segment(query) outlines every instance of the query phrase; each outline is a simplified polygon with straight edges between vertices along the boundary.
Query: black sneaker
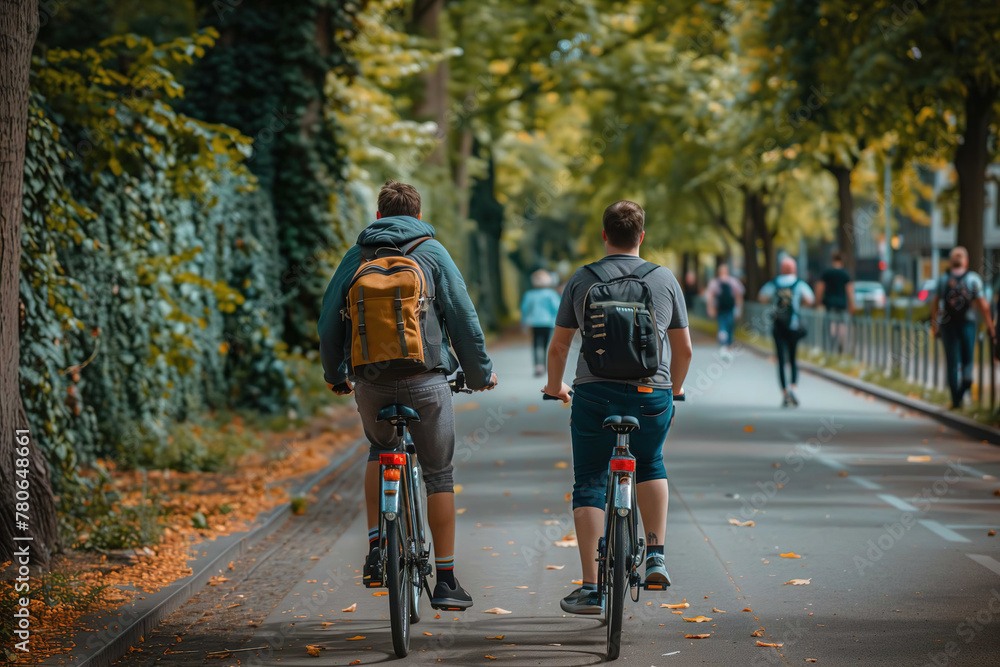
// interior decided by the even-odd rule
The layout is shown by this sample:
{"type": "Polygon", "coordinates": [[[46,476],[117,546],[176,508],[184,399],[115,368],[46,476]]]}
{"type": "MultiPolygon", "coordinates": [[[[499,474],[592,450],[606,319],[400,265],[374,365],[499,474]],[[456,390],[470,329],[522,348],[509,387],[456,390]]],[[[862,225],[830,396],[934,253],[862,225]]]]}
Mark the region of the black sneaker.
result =
{"type": "Polygon", "coordinates": [[[363,567],[363,582],[365,587],[370,588],[376,588],[383,586],[383,580],[382,565],[380,551],[378,547],[373,547],[370,551],[363,567]]]}
{"type": "Polygon", "coordinates": [[[473,601],[471,596],[460,584],[456,578],[454,588],[439,580],[435,586],[431,600],[431,605],[434,609],[454,611],[464,611],[473,605],[473,601]]]}

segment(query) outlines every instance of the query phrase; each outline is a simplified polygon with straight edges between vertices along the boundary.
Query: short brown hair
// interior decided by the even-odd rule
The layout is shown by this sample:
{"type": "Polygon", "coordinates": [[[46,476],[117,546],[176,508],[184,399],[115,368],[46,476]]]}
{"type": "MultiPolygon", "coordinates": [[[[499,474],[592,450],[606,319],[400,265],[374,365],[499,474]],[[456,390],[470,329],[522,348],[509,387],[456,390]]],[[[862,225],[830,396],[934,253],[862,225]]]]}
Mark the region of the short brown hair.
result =
{"type": "Polygon", "coordinates": [[[389,179],[382,187],[377,198],[378,211],[383,217],[400,216],[406,216],[417,217],[421,211],[421,198],[414,186],[389,179]]]}
{"type": "Polygon", "coordinates": [[[843,254],[838,250],[836,250],[831,253],[831,262],[843,262],[843,254]]]}
{"type": "Polygon", "coordinates": [[[622,200],[611,205],[606,208],[603,215],[603,227],[609,243],[618,248],[632,248],[638,246],[643,233],[644,221],[644,211],[637,203],[626,200],[622,200]]]}

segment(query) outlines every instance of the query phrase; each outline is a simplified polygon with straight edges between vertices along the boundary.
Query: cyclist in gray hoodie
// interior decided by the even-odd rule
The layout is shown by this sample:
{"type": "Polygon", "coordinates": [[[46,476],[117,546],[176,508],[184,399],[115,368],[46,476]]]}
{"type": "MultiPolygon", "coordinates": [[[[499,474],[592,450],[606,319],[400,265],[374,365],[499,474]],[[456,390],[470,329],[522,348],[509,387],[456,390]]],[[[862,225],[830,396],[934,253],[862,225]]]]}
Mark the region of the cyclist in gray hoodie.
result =
{"type": "Polygon", "coordinates": [[[419,413],[420,421],[409,428],[422,466],[428,497],[428,521],[433,538],[437,579],[431,604],[463,608],[472,606],[472,596],[461,587],[454,575],[455,510],[452,465],[456,439],[451,391],[445,379],[461,365],[469,387],[474,390],[491,389],[497,382],[478,317],[461,274],[445,247],[432,238],[418,245],[409,256],[416,261],[427,280],[434,282],[434,310],[442,329],[440,363],[432,371],[400,380],[368,380],[348,376],[351,341],[350,323],[342,318],[351,282],[361,263],[363,247],[400,247],[422,237],[435,237],[434,227],[420,220],[420,195],[412,186],[389,180],[379,192],[377,220],[360,233],[356,245],[346,253],[325,293],[318,325],[321,357],[327,386],[339,395],[354,394],[365,432],[371,446],[365,481],[366,508],[369,531],[369,552],[362,577],[366,585],[378,585],[382,580],[378,540],[378,453],[395,447],[397,437],[391,424],[376,422],[377,412],[390,403],[405,402],[419,413]]]}

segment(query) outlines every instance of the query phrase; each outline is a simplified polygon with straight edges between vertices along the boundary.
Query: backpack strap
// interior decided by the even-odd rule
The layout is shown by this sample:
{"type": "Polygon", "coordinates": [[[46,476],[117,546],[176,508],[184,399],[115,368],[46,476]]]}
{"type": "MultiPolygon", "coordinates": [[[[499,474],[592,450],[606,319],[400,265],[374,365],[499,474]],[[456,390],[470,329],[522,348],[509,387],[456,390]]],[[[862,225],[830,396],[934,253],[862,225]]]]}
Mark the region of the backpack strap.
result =
{"type": "Polygon", "coordinates": [[[432,239],[432,236],[423,236],[425,237],[420,237],[409,242],[400,247],[401,252],[405,255],[409,255],[420,245],[424,242],[432,239]]]}
{"type": "Polygon", "coordinates": [[[660,265],[647,261],[630,274],[638,279],[642,279],[660,267],[660,265]]]}
{"type": "Polygon", "coordinates": [[[595,262],[585,265],[585,268],[595,275],[600,282],[608,282],[614,278],[607,272],[603,266],[600,266],[599,262],[595,262]]]}
{"type": "MultiPolygon", "coordinates": [[[[635,270],[623,277],[632,277],[636,279],[642,279],[661,266],[654,263],[646,261],[635,270]]],[[[584,266],[589,270],[602,282],[609,282],[615,279],[598,261],[584,266]]]]}

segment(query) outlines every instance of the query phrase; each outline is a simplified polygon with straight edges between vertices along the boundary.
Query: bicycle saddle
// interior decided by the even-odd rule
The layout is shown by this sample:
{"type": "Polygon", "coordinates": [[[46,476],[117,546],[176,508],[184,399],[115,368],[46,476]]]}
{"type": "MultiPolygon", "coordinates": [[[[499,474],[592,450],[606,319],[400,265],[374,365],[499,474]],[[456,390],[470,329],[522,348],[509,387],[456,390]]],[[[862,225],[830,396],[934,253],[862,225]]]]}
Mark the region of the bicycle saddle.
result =
{"type": "Polygon", "coordinates": [[[639,428],[639,423],[636,417],[625,415],[611,415],[606,418],[603,423],[603,427],[612,430],[617,433],[628,433],[639,428]]]}
{"type": "Polygon", "coordinates": [[[400,404],[392,404],[381,409],[377,416],[377,422],[388,421],[393,424],[401,421],[412,422],[421,422],[418,413],[412,408],[408,406],[400,404]]]}

